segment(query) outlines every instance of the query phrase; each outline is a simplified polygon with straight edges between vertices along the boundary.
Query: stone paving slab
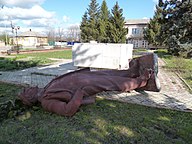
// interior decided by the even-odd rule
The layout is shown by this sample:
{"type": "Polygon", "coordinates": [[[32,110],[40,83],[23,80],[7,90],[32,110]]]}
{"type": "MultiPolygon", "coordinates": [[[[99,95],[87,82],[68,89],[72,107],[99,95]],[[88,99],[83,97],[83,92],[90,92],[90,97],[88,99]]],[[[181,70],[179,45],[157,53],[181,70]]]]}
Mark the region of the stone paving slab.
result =
{"type": "MultiPolygon", "coordinates": [[[[183,83],[175,73],[168,71],[163,68],[164,63],[160,58],[159,61],[159,72],[158,76],[161,84],[162,90],[159,92],[151,92],[147,91],[139,92],[133,91],[124,93],[112,91],[113,92],[105,92],[97,94],[96,96],[106,98],[104,99],[117,100],[123,102],[138,104],[142,105],[155,107],[172,109],[184,111],[192,111],[192,94],[189,93],[186,89],[183,83]]],[[[20,84],[26,84],[32,86],[36,86],[43,87],[48,83],[56,76],[57,76],[76,70],[76,66],[75,68],[71,60],[65,60],[55,64],[47,66],[31,68],[23,70],[12,72],[0,72],[0,81],[13,83],[20,84]]]]}
{"type": "Polygon", "coordinates": [[[38,67],[30,68],[22,70],[15,71],[9,72],[0,72],[0,81],[7,82],[9,82],[17,84],[24,84],[32,86],[36,86],[43,87],[48,83],[55,77],[72,71],[76,70],[77,68],[73,66],[72,60],[65,60],[61,61],[52,65],[38,67]]]}
{"type": "Polygon", "coordinates": [[[161,108],[175,109],[176,110],[192,112],[192,94],[189,93],[186,89],[184,84],[175,73],[169,71],[163,68],[164,64],[164,63],[160,58],[159,61],[159,71],[158,75],[161,85],[161,91],[159,92],[153,92],[145,91],[139,92],[133,91],[129,93],[109,92],[104,92],[96,95],[99,97],[103,97],[106,99],[115,100],[119,100],[119,101],[131,103],[145,105],[145,106],[149,106],[161,108]]]}

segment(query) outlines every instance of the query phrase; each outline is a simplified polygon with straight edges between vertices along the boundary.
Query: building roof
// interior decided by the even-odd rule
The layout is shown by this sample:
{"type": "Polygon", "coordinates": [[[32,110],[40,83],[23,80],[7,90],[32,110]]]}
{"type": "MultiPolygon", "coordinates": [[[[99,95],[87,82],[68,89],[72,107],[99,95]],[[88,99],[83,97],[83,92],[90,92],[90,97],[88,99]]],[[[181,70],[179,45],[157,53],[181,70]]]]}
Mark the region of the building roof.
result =
{"type": "Polygon", "coordinates": [[[37,32],[35,32],[30,29],[30,30],[22,33],[17,36],[24,37],[48,37],[44,35],[37,32]]]}
{"type": "Polygon", "coordinates": [[[151,19],[129,19],[125,21],[125,24],[130,24],[128,25],[137,24],[148,24],[150,20],[151,19]]]}

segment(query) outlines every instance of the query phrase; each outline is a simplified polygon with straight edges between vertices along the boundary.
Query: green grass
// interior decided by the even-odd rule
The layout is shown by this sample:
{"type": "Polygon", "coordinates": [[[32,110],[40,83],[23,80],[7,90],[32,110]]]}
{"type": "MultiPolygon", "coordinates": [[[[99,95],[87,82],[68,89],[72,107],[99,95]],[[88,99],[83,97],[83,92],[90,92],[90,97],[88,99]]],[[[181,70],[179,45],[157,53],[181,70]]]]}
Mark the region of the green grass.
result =
{"type": "Polygon", "coordinates": [[[158,56],[162,58],[166,63],[165,69],[166,68],[172,71],[177,71],[182,77],[189,85],[191,88],[192,86],[192,59],[186,59],[181,57],[177,57],[169,55],[166,50],[157,50],[159,51],[154,52],[158,54],[158,56]]]}
{"type": "Polygon", "coordinates": [[[139,48],[137,49],[136,47],[134,50],[133,48],[133,53],[146,52],[147,52],[147,49],[145,48],[139,48]]]}
{"type": "Polygon", "coordinates": [[[64,51],[47,52],[40,52],[25,54],[11,55],[16,57],[12,58],[1,58],[0,61],[0,70],[2,71],[13,70],[17,70],[32,67],[47,64],[54,62],[56,62],[48,58],[66,59],[71,59],[72,57],[72,51],[70,50],[62,50],[64,51]]]}
{"type": "MultiPolygon", "coordinates": [[[[37,143],[45,144],[60,143],[81,144],[89,143],[93,144],[104,143],[114,144],[121,143],[156,144],[187,143],[191,143],[192,131],[192,113],[188,113],[162,109],[153,108],[131,104],[122,103],[118,102],[100,99],[97,99],[97,103],[86,106],[82,106],[77,114],[72,117],[64,117],[49,113],[40,108],[38,109],[31,108],[29,111],[32,117],[23,121],[12,118],[4,119],[0,124],[0,144],[12,143],[16,144],[37,143]]],[[[1,98],[1,102],[8,99],[14,99],[17,92],[22,88],[12,85],[0,84],[0,90],[1,98]]]]}
{"type": "Polygon", "coordinates": [[[72,57],[72,50],[62,50],[64,51],[60,51],[46,52],[38,52],[34,53],[22,54],[18,54],[17,56],[18,60],[19,58],[34,57],[41,59],[55,58],[64,59],[71,59],[72,57]]]}

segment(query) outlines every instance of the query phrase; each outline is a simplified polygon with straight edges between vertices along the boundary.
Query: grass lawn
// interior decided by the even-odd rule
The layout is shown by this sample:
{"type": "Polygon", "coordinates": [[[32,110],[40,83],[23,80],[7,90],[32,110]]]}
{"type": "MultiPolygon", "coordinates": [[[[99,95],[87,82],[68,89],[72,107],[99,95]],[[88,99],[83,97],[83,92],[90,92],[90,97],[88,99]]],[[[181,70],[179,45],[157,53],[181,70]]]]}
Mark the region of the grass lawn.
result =
{"type": "MultiPolygon", "coordinates": [[[[18,144],[27,144],[25,143],[34,144],[32,143],[51,144],[63,143],[76,144],[96,144],[100,143],[113,144],[122,143],[153,144],[190,143],[192,135],[192,113],[179,112],[177,111],[163,109],[159,109],[136,105],[100,99],[97,99],[97,103],[86,106],[82,106],[77,114],[72,117],[64,117],[49,113],[40,108],[32,108],[27,112],[30,113],[29,118],[22,121],[14,118],[7,118],[0,122],[0,143],[3,144],[11,143],[18,144]]],[[[17,93],[22,88],[14,85],[2,84],[0,82],[0,104],[10,99],[15,99],[17,93]]]]}
{"type": "Polygon", "coordinates": [[[167,63],[165,67],[166,68],[172,71],[177,71],[181,76],[187,83],[192,89],[192,59],[186,59],[179,57],[175,57],[168,54],[166,50],[157,50],[159,51],[154,52],[157,53],[159,57],[160,57],[167,63]]]}
{"type": "Polygon", "coordinates": [[[137,49],[133,49],[133,53],[134,53],[147,52],[147,49],[145,48],[141,48],[137,49]]]}
{"type": "Polygon", "coordinates": [[[13,55],[11,55],[16,57],[11,58],[3,58],[5,57],[0,58],[0,69],[1,71],[12,70],[17,70],[31,67],[35,66],[42,65],[54,62],[54,61],[49,59],[49,58],[66,59],[71,59],[72,57],[72,50],[65,50],[61,51],[49,52],[44,52],[24,54],[13,55]]]}
{"type": "Polygon", "coordinates": [[[25,54],[20,54],[16,55],[16,58],[19,59],[27,58],[28,57],[40,60],[41,62],[41,63],[45,64],[43,63],[48,63],[50,62],[49,58],[53,58],[64,59],[71,59],[72,57],[72,50],[64,50],[62,51],[46,52],[40,52],[25,54]]]}

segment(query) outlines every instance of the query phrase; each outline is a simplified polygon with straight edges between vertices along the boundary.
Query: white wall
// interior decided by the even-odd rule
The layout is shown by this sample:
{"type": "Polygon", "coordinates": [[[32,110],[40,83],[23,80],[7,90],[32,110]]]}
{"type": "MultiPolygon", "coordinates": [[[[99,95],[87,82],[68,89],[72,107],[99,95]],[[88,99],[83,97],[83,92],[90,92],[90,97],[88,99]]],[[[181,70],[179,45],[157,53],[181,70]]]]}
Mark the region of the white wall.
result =
{"type": "Polygon", "coordinates": [[[132,59],[133,44],[114,44],[90,43],[82,43],[78,44],[77,42],[72,48],[72,52],[73,56],[74,66],[81,67],[101,68],[108,69],[128,69],[129,67],[129,59],[132,59]]]}
{"type": "Polygon", "coordinates": [[[58,46],[66,46],[67,44],[67,42],[55,42],[55,45],[58,46]]]}

